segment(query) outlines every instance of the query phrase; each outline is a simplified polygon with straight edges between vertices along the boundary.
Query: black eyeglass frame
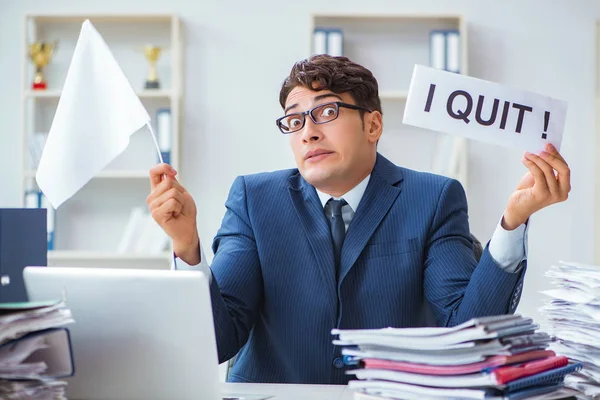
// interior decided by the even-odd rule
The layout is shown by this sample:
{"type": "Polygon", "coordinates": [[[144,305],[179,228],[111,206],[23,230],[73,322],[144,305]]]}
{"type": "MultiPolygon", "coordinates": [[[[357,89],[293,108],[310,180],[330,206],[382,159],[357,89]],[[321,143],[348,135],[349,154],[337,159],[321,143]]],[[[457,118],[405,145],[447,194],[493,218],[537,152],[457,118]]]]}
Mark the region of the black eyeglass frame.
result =
{"type": "Polygon", "coordinates": [[[280,131],[284,134],[290,134],[302,130],[305,125],[306,121],[306,115],[309,115],[314,124],[325,124],[333,121],[339,117],[339,108],[341,107],[356,110],[360,110],[365,111],[371,113],[373,111],[365,107],[360,106],[337,101],[335,102],[331,102],[318,105],[306,111],[302,112],[288,114],[281,117],[276,120],[276,124],[280,131]],[[321,122],[317,122],[315,118],[312,113],[315,109],[321,108],[328,105],[336,105],[336,114],[335,118],[327,121],[321,122]],[[280,124],[282,120],[291,116],[295,116],[296,115],[303,119],[300,127],[292,131],[285,131],[280,124]]]}

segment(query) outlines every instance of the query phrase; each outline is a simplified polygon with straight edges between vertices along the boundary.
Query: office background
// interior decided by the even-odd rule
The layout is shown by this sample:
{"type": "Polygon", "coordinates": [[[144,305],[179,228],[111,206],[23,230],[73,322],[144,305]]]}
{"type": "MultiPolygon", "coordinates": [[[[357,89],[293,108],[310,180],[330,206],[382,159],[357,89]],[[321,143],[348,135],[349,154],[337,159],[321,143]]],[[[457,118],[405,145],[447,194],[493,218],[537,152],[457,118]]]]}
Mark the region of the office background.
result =
{"type": "MultiPolygon", "coordinates": [[[[174,13],[181,16],[184,36],[184,88],[181,151],[181,180],[196,200],[200,235],[207,250],[224,214],[223,202],[236,175],[294,167],[294,162],[287,138],[279,134],[273,121],[283,113],[278,104],[279,86],[294,62],[307,56],[312,38],[311,13],[443,13],[463,15],[468,25],[469,75],[529,90],[569,101],[569,106],[562,152],[571,166],[573,190],[568,201],[537,213],[531,221],[529,240],[529,268],[519,312],[538,318],[537,308],[542,299],[537,292],[549,286],[543,271],[560,260],[594,263],[595,237],[597,145],[596,140],[597,22],[600,18],[600,3],[593,0],[562,1],[546,0],[468,1],[422,0],[418,1],[364,0],[287,2],[272,0],[243,1],[239,0],[192,2],[180,0],[106,1],[100,2],[74,0],[66,1],[0,0],[0,180],[0,207],[17,207],[21,201],[20,171],[22,160],[20,136],[22,41],[24,15],[28,13],[174,13]]],[[[469,145],[469,201],[471,230],[484,242],[490,237],[502,213],[507,200],[525,170],[521,162],[522,151],[471,141],[469,145]]]]}

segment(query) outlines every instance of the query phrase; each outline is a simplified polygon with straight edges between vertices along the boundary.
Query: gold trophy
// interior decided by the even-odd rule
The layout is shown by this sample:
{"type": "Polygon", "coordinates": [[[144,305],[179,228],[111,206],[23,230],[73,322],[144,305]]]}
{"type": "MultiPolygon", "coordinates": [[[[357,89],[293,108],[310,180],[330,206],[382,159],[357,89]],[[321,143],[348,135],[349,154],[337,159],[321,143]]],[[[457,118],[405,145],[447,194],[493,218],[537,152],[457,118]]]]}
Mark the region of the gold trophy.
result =
{"type": "Polygon", "coordinates": [[[36,73],[32,85],[33,90],[44,90],[48,87],[43,74],[43,69],[50,61],[57,46],[57,41],[52,42],[36,41],[29,45],[29,56],[36,68],[36,73]]]}
{"type": "Polygon", "coordinates": [[[157,75],[156,64],[161,52],[161,47],[150,45],[144,46],[144,53],[146,57],[150,64],[150,70],[145,85],[145,89],[160,89],[160,83],[157,75]]]}

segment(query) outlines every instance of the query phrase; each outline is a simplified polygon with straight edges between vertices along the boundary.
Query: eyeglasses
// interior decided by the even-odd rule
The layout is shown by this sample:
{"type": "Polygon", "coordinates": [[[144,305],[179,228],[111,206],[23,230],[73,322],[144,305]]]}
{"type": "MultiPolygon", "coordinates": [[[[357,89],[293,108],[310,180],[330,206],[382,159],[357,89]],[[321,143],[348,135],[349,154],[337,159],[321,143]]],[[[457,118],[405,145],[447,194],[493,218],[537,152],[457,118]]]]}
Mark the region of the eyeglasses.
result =
{"type": "Polygon", "coordinates": [[[356,105],[339,102],[332,102],[319,105],[309,110],[297,113],[289,114],[277,119],[276,123],[282,133],[287,134],[293,133],[299,131],[304,127],[306,120],[306,115],[309,115],[312,121],[316,124],[324,124],[335,120],[339,115],[339,108],[343,107],[355,110],[361,110],[369,112],[373,112],[370,109],[356,105]]]}

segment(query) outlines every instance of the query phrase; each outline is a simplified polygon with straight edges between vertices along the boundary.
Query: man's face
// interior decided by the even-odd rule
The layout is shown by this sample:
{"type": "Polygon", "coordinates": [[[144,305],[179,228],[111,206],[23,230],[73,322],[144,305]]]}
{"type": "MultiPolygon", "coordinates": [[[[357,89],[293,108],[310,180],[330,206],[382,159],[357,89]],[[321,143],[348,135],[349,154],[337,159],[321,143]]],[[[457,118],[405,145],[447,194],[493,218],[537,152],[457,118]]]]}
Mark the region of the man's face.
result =
{"type": "MultiPolygon", "coordinates": [[[[339,114],[337,118],[324,124],[315,124],[307,114],[304,127],[300,130],[289,134],[290,142],[298,169],[306,181],[322,190],[333,188],[344,187],[346,182],[356,184],[370,173],[374,163],[376,152],[376,144],[381,134],[381,116],[379,112],[366,113],[362,119],[359,111],[339,106],[339,114]]],[[[339,101],[345,103],[356,104],[349,93],[336,94],[328,90],[316,91],[298,85],[288,95],[285,106],[285,115],[308,110],[319,105],[339,101]]],[[[324,109],[319,112],[332,113],[332,109],[324,109]]]]}

